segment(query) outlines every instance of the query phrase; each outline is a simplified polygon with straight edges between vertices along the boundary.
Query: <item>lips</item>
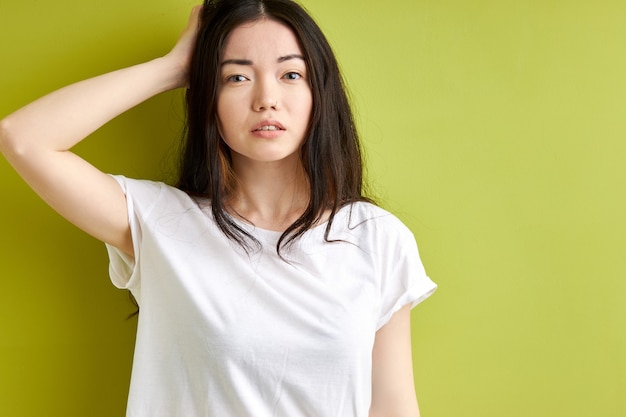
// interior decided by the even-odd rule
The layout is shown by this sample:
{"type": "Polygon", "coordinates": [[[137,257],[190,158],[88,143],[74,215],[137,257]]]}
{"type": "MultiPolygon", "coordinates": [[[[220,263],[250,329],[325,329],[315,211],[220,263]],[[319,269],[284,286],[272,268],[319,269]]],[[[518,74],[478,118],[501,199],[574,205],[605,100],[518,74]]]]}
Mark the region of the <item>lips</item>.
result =
{"type": "Polygon", "coordinates": [[[265,120],[254,126],[255,127],[251,130],[254,132],[271,131],[281,131],[286,130],[283,125],[279,122],[274,120],[265,120]]]}

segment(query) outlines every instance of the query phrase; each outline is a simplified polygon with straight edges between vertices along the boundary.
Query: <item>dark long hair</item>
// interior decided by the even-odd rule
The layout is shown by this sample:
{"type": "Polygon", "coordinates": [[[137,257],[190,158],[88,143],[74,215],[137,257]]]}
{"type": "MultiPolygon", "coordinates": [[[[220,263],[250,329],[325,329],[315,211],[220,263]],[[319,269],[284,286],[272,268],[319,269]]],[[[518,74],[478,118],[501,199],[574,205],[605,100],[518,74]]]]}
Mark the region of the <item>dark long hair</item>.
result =
{"type": "Polygon", "coordinates": [[[235,222],[226,211],[225,204],[232,192],[236,179],[232,169],[230,151],[220,136],[217,125],[217,102],[219,90],[220,63],[225,45],[230,33],[241,24],[262,19],[270,19],[284,24],[293,31],[304,54],[313,100],[312,111],[306,137],[299,152],[309,185],[309,203],[303,214],[285,230],[277,244],[277,251],[298,238],[320,221],[326,211],[330,213],[324,237],[327,241],[334,216],[341,207],[356,201],[370,201],[364,195],[362,154],[358,136],[342,77],[335,57],[329,43],[316,23],[301,6],[291,0],[205,0],[197,39],[189,70],[189,86],[186,96],[187,118],[186,132],[177,187],[192,196],[208,198],[215,221],[224,234],[248,249],[260,243],[235,222]]]}

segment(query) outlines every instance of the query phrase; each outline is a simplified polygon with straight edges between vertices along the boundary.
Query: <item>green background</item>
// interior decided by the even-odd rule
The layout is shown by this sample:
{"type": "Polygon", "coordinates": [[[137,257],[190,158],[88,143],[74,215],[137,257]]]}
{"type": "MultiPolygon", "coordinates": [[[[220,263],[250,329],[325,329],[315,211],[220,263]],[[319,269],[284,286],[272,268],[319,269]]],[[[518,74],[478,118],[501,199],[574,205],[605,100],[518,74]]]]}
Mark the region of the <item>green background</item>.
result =
{"type": "MultiPolygon", "coordinates": [[[[340,58],[352,96],[367,155],[369,174],[374,194],[415,232],[428,274],[440,285],[437,293],[413,312],[416,385],[424,417],[626,416],[626,202],[625,125],[626,88],[626,3],[621,1],[575,1],[539,0],[516,1],[440,0],[391,1],[357,0],[308,0],[303,2],[320,22],[340,58]]],[[[114,289],[108,280],[104,246],[75,229],[44,205],[0,158],[1,203],[0,208],[0,416],[112,417],[124,414],[136,322],[125,318],[133,309],[124,292],[114,289]]],[[[37,1],[0,0],[0,118],[46,92],[78,80],[165,54],[183,27],[193,0],[37,1]]],[[[168,93],[155,98],[111,122],[76,150],[105,171],[166,180],[182,118],[180,93],[168,93]]]]}

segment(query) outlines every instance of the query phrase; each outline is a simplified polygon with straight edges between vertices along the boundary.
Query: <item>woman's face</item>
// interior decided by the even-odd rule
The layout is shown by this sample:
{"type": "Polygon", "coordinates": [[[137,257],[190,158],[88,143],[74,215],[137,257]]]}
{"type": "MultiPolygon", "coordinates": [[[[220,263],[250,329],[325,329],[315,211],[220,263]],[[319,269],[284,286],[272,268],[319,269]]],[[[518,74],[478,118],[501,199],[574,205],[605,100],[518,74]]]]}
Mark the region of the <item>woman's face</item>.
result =
{"type": "Polygon", "coordinates": [[[281,23],[266,19],[244,24],[234,29],[229,36],[223,53],[217,109],[218,125],[222,137],[231,150],[234,164],[258,162],[278,162],[298,157],[298,152],[306,134],[312,108],[312,96],[303,54],[291,29],[281,23]]]}

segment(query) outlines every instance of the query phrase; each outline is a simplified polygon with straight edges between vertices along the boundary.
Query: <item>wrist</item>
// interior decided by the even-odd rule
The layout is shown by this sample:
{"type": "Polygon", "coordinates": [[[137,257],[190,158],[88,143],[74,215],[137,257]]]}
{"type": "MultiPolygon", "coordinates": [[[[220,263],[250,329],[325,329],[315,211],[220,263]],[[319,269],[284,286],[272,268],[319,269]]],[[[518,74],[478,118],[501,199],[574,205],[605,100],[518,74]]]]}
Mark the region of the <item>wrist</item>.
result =
{"type": "Polygon", "coordinates": [[[154,59],[148,63],[155,66],[157,72],[161,77],[162,91],[167,91],[179,88],[184,88],[187,84],[187,70],[186,65],[179,62],[168,55],[154,59]]]}

